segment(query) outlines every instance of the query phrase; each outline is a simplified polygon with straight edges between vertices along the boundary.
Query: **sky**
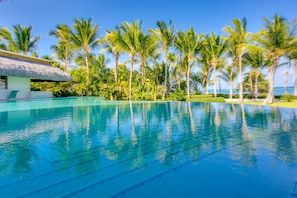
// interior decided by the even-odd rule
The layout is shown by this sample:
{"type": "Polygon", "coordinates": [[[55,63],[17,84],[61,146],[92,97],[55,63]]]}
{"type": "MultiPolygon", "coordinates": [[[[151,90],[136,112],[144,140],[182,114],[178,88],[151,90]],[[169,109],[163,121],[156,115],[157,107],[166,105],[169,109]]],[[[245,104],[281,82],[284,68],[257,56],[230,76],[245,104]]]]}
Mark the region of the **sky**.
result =
{"type": "MultiPolygon", "coordinates": [[[[171,19],[175,26],[175,30],[186,30],[190,27],[193,27],[197,33],[203,33],[207,34],[214,31],[217,34],[223,34],[222,28],[227,25],[232,25],[232,19],[246,17],[248,31],[255,32],[263,28],[264,26],[263,18],[272,19],[275,14],[283,16],[290,21],[297,17],[297,0],[74,0],[4,0],[0,5],[0,25],[11,29],[14,24],[29,25],[33,27],[33,36],[40,35],[41,37],[37,44],[37,51],[40,56],[45,55],[50,55],[53,53],[50,46],[56,43],[56,39],[49,35],[50,31],[55,29],[56,25],[61,24],[66,24],[71,26],[74,18],[92,18],[94,23],[100,25],[99,34],[100,37],[104,36],[107,29],[112,29],[116,26],[124,22],[131,22],[135,20],[142,20],[143,24],[143,30],[145,31],[149,28],[156,28],[156,21],[162,21],[169,22],[171,19]]],[[[279,79],[274,86],[282,86],[283,82],[279,79]]],[[[281,74],[285,68],[284,67],[279,69],[278,73],[281,74]]],[[[292,84],[292,78],[290,74],[288,84],[292,84]]]]}

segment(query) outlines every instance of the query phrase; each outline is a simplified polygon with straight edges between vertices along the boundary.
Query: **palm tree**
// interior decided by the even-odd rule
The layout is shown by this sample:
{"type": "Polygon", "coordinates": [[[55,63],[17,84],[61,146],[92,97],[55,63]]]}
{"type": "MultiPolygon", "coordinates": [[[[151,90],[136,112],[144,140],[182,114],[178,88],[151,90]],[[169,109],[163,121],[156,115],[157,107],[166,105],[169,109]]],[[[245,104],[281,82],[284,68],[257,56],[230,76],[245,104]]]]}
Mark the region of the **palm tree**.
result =
{"type": "Polygon", "coordinates": [[[0,30],[0,39],[1,37],[7,42],[6,47],[1,46],[9,51],[21,53],[26,54],[29,52],[33,52],[33,51],[36,47],[37,42],[40,38],[40,36],[36,36],[32,38],[32,26],[23,26],[19,24],[13,26],[13,32],[14,34],[11,33],[9,29],[5,27],[1,27],[0,30]]]}
{"type": "Polygon", "coordinates": [[[198,73],[199,74],[195,74],[197,75],[191,73],[190,76],[190,80],[191,78],[190,83],[192,88],[194,92],[199,93],[200,89],[199,90],[199,85],[203,86],[202,87],[202,89],[204,89],[203,84],[203,76],[198,73]]]}
{"type": "Polygon", "coordinates": [[[203,49],[210,59],[210,63],[213,68],[214,86],[214,97],[217,97],[216,88],[216,71],[219,61],[220,57],[222,56],[225,51],[226,45],[226,40],[225,38],[221,36],[217,36],[213,33],[209,34],[204,41],[203,45],[203,49]]]}
{"type": "Polygon", "coordinates": [[[68,67],[69,63],[70,62],[75,50],[75,46],[71,41],[71,30],[68,26],[64,24],[59,24],[61,25],[57,25],[55,30],[50,31],[50,35],[56,37],[58,40],[57,44],[52,46],[51,49],[53,49],[57,55],[59,59],[63,61],[64,63],[64,70],[67,71],[68,71],[68,67]]]}
{"type": "Polygon", "coordinates": [[[231,65],[232,66],[228,65],[230,66],[225,66],[222,71],[220,77],[223,81],[227,82],[229,86],[229,99],[232,99],[233,82],[235,80],[237,72],[236,67],[235,67],[231,65]]]}
{"type": "Polygon", "coordinates": [[[187,97],[190,98],[190,76],[191,66],[195,57],[199,52],[202,46],[202,38],[205,36],[202,34],[198,35],[191,26],[188,31],[185,32],[181,31],[177,33],[177,36],[175,42],[175,46],[184,54],[187,59],[187,71],[186,75],[187,87],[187,97]]]}
{"type": "Polygon", "coordinates": [[[91,50],[92,49],[96,47],[99,43],[99,41],[97,37],[97,33],[99,28],[99,25],[94,25],[93,27],[93,22],[91,18],[87,19],[89,20],[84,19],[78,20],[76,17],[74,20],[73,29],[70,33],[70,39],[76,47],[82,50],[84,55],[86,66],[87,80],[86,91],[86,95],[88,95],[89,79],[89,63],[88,58],[89,60],[89,54],[91,50]]]}
{"type": "Polygon", "coordinates": [[[167,91],[164,88],[164,86],[160,85],[162,84],[163,75],[162,74],[162,63],[161,66],[158,62],[158,59],[160,59],[161,55],[160,49],[158,45],[155,45],[155,47],[151,52],[150,57],[149,57],[153,63],[151,64],[153,64],[151,68],[149,68],[149,74],[151,77],[149,78],[154,80],[150,82],[152,82],[153,83],[155,92],[153,94],[153,99],[156,100],[158,93],[159,89],[167,91]],[[160,88],[161,86],[163,87],[161,88],[160,88]]]}
{"type": "Polygon", "coordinates": [[[118,27],[114,30],[107,30],[107,32],[105,36],[104,40],[106,44],[103,50],[104,51],[106,51],[110,53],[114,56],[115,60],[115,65],[114,70],[115,75],[114,77],[116,85],[118,82],[118,75],[119,59],[121,54],[120,47],[117,41],[121,36],[121,32],[119,28],[118,27]]]}
{"type": "Polygon", "coordinates": [[[171,71],[172,80],[175,85],[176,89],[181,90],[181,84],[183,77],[184,70],[186,65],[187,65],[187,61],[180,53],[179,61],[177,61],[178,57],[177,57],[173,54],[172,54],[168,56],[171,57],[173,63],[173,67],[171,71]]]}
{"type": "Polygon", "coordinates": [[[265,23],[264,36],[259,38],[259,42],[265,47],[263,48],[268,49],[267,56],[271,58],[273,62],[269,69],[269,78],[268,76],[269,84],[269,91],[267,97],[264,102],[264,104],[274,103],[274,78],[276,70],[279,64],[280,58],[284,56],[296,42],[292,36],[294,28],[290,29],[286,19],[276,14],[270,22],[268,18],[264,18],[265,23]]]}
{"type": "Polygon", "coordinates": [[[261,50],[256,50],[248,53],[244,54],[243,58],[245,63],[246,64],[250,66],[251,70],[249,78],[251,83],[251,88],[253,87],[252,82],[252,75],[254,71],[255,75],[255,86],[254,84],[255,90],[253,91],[255,94],[255,100],[257,100],[258,92],[258,79],[262,69],[266,66],[269,66],[271,63],[271,59],[267,59],[264,55],[264,52],[261,50]]]}
{"type": "Polygon", "coordinates": [[[198,59],[199,63],[200,63],[201,67],[202,70],[199,71],[199,75],[203,78],[202,83],[203,92],[208,95],[209,81],[210,74],[212,70],[209,54],[207,54],[205,50],[201,50],[201,58],[198,59]]]}
{"type": "Polygon", "coordinates": [[[173,45],[175,37],[174,28],[174,24],[173,26],[172,21],[170,21],[168,27],[167,24],[163,21],[158,21],[157,23],[158,29],[154,30],[153,29],[149,29],[149,32],[153,34],[157,39],[162,46],[162,47],[164,51],[164,55],[165,73],[165,77],[164,86],[166,90],[166,95],[168,92],[168,85],[167,87],[168,79],[168,60],[169,48],[173,45]]]}
{"type": "Polygon", "coordinates": [[[228,38],[227,43],[227,53],[229,57],[232,57],[232,63],[231,65],[226,67],[225,70],[226,70],[228,75],[226,75],[226,77],[228,76],[227,81],[229,85],[229,99],[232,99],[233,97],[233,83],[235,79],[235,74],[237,74],[238,70],[237,66],[238,64],[238,60],[236,54],[236,44],[235,46],[233,41],[232,43],[232,39],[228,38]],[[230,42],[231,40],[231,44],[230,42]]]}
{"type": "Polygon", "coordinates": [[[130,58],[130,67],[129,86],[129,99],[131,102],[132,96],[132,83],[133,69],[133,65],[136,54],[137,55],[139,47],[139,40],[140,36],[142,33],[142,22],[140,21],[135,21],[132,23],[125,22],[120,25],[120,29],[122,32],[121,36],[115,41],[119,44],[119,45],[122,51],[123,51],[129,54],[130,58]]]}
{"type": "Polygon", "coordinates": [[[246,18],[241,19],[243,20],[235,19],[233,21],[234,28],[230,27],[232,26],[227,26],[222,29],[229,34],[228,41],[229,45],[231,45],[235,47],[235,56],[237,57],[238,61],[238,70],[239,90],[239,102],[243,102],[243,87],[242,68],[242,57],[252,38],[252,33],[248,32],[247,31],[247,23],[246,18]]]}
{"type": "MultiPolygon", "coordinates": [[[[289,64],[293,63],[294,67],[293,79],[294,91],[294,95],[297,96],[297,46],[296,39],[297,41],[297,37],[296,35],[293,39],[293,44],[291,45],[287,55],[289,59],[290,63],[289,64]]],[[[293,26],[294,27],[297,22],[297,18],[296,20],[294,20],[292,24],[293,26]]]]}
{"type": "Polygon", "coordinates": [[[297,96],[297,46],[296,49],[295,47],[296,51],[291,51],[288,56],[291,62],[292,60],[294,67],[293,81],[294,89],[294,95],[297,96]]]}
{"type": "Polygon", "coordinates": [[[209,67],[204,64],[202,66],[202,70],[199,71],[197,75],[201,78],[202,93],[206,94],[207,95],[208,95],[208,91],[209,79],[209,74],[210,72],[209,67]]]}
{"type": "Polygon", "coordinates": [[[138,53],[137,53],[141,60],[140,60],[142,79],[142,84],[141,82],[142,88],[144,87],[145,71],[145,66],[150,55],[152,54],[156,47],[156,44],[152,37],[152,36],[145,34],[141,33],[139,37],[138,53]]]}

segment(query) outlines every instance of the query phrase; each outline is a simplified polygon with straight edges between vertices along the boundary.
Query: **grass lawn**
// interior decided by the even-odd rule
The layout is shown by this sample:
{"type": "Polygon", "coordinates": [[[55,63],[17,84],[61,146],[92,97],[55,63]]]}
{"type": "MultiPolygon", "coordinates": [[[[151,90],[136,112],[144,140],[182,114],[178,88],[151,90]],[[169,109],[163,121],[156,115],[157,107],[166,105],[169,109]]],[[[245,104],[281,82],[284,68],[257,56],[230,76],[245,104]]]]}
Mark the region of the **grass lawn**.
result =
{"type": "MultiPolygon", "coordinates": [[[[276,102],[272,104],[266,105],[267,106],[285,107],[286,108],[297,108],[297,100],[293,100],[292,102],[276,102]]],[[[262,102],[245,102],[242,104],[257,105],[263,105],[262,102]]],[[[227,103],[232,103],[236,104],[234,103],[238,104],[238,102],[229,102],[227,103]]]]}

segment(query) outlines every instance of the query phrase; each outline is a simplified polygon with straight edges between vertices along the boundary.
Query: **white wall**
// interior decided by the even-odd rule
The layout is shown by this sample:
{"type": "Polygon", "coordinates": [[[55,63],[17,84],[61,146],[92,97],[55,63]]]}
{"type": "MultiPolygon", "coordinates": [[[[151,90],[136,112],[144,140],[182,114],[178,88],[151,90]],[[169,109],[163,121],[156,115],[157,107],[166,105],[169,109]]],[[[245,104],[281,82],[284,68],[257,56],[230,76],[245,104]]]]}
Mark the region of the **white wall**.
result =
{"type": "Polygon", "coordinates": [[[4,90],[0,90],[0,100],[6,100],[9,96],[10,91],[6,89],[4,90]]]}
{"type": "Polygon", "coordinates": [[[7,89],[11,91],[14,90],[18,90],[17,97],[15,98],[19,99],[23,98],[27,98],[29,97],[30,89],[30,78],[25,78],[9,76],[7,78],[7,89]]]}
{"type": "Polygon", "coordinates": [[[0,90],[0,100],[4,100],[11,99],[10,97],[11,91],[15,90],[18,91],[16,97],[16,99],[38,98],[51,98],[53,97],[53,93],[49,91],[50,92],[31,91],[30,90],[30,78],[25,78],[8,76],[7,79],[7,89],[3,90],[0,90]]]}
{"type": "Polygon", "coordinates": [[[28,91],[30,91],[30,78],[25,78],[9,76],[7,78],[8,83],[7,81],[7,83],[8,89],[11,90],[28,91]]]}
{"type": "Polygon", "coordinates": [[[45,92],[35,91],[31,91],[31,98],[52,98],[53,97],[53,93],[51,91],[45,92]]]}

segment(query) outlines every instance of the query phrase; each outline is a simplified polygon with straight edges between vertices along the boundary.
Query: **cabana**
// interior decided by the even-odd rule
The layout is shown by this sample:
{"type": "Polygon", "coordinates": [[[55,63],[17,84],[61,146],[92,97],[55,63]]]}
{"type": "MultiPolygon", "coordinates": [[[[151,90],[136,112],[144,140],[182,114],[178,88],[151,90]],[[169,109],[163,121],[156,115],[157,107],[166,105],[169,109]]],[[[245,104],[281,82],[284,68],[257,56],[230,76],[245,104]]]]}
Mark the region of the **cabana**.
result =
{"type": "Polygon", "coordinates": [[[51,66],[49,60],[41,59],[2,50],[0,50],[0,100],[15,99],[41,98],[52,97],[52,92],[31,91],[30,82],[33,81],[72,81],[71,76],[67,73],[57,68],[51,66]]]}

